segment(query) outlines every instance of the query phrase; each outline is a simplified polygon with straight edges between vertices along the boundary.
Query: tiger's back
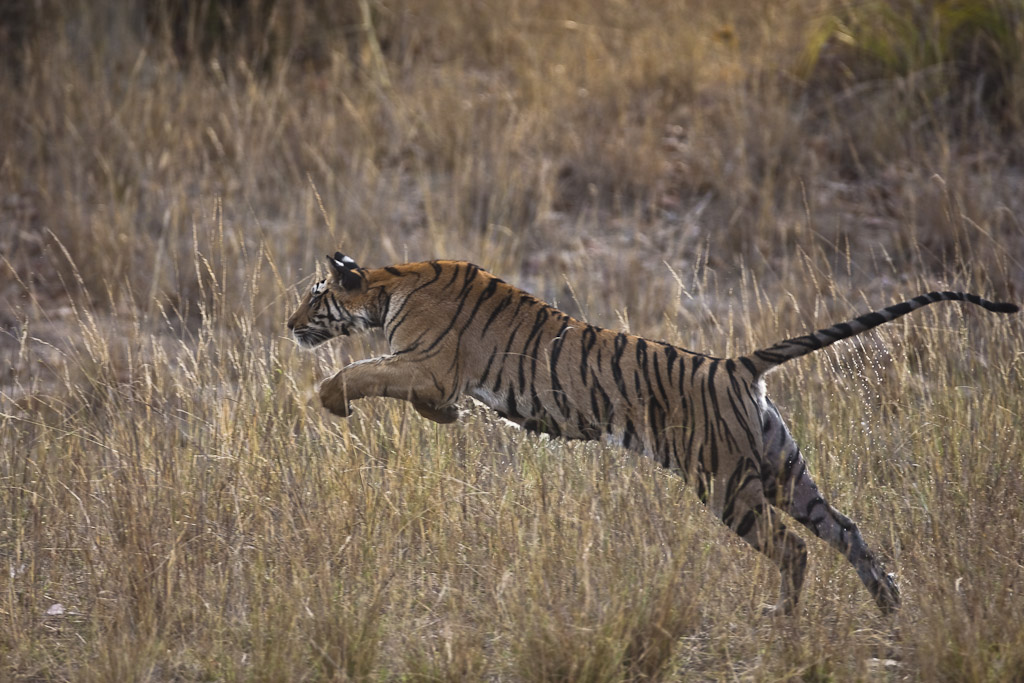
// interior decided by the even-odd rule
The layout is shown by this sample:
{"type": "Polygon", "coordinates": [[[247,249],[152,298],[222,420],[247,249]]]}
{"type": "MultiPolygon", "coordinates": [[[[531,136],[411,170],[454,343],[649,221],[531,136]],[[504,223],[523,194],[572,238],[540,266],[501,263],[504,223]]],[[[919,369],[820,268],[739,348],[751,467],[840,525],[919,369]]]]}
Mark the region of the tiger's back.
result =
{"type": "Polygon", "coordinates": [[[526,429],[572,439],[604,439],[642,453],[683,476],[718,518],[777,564],[783,581],[775,611],[790,612],[797,603],[806,565],[806,544],[783,524],[778,513],[784,511],[846,556],[884,613],[896,609],[900,601],[898,587],[867,546],[855,524],[823,499],[777,408],[766,398],[763,377],[773,367],[941,300],[962,300],[999,312],[1014,312],[1016,307],[957,292],[936,292],[732,359],[717,358],[579,321],[470,263],[437,261],[364,269],[339,253],[328,258],[333,277],[312,287],[287,323],[301,345],[313,346],[338,336],[380,327],[391,349],[388,355],[354,362],[320,385],[321,403],[335,415],[350,416],[352,400],[376,396],[406,399],[425,417],[445,424],[459,418],[459,398],[469,395],[526,429]]]}

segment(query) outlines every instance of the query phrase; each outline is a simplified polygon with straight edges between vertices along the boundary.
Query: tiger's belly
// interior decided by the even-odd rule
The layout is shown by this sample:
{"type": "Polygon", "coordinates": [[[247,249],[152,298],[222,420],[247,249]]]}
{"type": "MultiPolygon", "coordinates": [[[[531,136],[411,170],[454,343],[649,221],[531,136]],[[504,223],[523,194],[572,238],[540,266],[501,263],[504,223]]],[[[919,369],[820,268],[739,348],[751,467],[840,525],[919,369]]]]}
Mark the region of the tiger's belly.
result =
{"type": "Polygon", "coordinates": [[[640,436],[629,419],[622,421],[602,421],[586,412],[577,410],[567,402],[559,409],[544,406],[540,400],[532,400],[517,395],[511,391],[503,395],[483,387],[467,388],[466,393],[496,412],[504,419],[528,431],[569,439],[600,440],[612,445],[623,446],[630,450],[650,455],[649,444],[641,443],[640,436]]]}
{"type": "Polygon", "coordinates": [[[630,438],[622,430],[609,423],[602,423],[590,415],[571,407],[557,414],[548,411],[537,401],[523,400],[512,392],[504,395],[500,395],[484,387],[473,387],[466,390],[468,395],[494,410],[504,419],[528,431],[546,434],[567,439],[586,440],[602,440],[611,444],[629,447],[630,438]]]}

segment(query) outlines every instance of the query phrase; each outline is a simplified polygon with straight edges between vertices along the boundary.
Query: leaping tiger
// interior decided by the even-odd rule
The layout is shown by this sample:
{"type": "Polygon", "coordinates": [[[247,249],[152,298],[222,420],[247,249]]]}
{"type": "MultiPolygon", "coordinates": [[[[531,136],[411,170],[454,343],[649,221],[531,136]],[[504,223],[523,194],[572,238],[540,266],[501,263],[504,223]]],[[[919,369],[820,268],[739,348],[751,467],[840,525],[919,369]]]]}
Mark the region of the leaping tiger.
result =
{"type": "Polygon", "coordinates": [[[313,285],[286,324],[300,345],[311,348],[336,337],[381,328],[391,349],[389,355],[353,362],[320,385],[320,401],[334,415],[351,415],[350,401],[373,396],[408,400],[421,415],[442,424],[458,419],[457,400],[468,394],[525,429],[573,439],[606,439],[644,454],[681,475],[716,516],[753,547],[770,557],[781,571],[781,590],[773,613],[791,613],[797,604],[805,574],[807,553],[804,541],[782,524],[779,511],[786,512],[848,558],[883,613],[895,612],[901,601],[897,584],[866,544],[855,523],[831,506],[822,496],[776,406],[766,397],[764,375],[778,366],[939,301],[966,301],[997,313],[1014,313],[1018,305],[992,302],[963,292],[934,292],[733,358],[718,358],[579,321],[468,262],[434,261],[365,269],[340,252],[328,257],[330,277],[313,285]]]}

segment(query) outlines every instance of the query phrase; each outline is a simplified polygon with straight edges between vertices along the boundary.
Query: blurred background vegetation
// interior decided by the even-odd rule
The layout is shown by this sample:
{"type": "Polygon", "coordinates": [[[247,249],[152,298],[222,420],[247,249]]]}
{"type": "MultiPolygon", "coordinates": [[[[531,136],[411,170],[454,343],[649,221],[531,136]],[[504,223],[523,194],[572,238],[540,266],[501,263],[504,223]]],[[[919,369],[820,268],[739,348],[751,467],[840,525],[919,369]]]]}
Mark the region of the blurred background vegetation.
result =
{"type": "Polygon", "coordinates": [[[712,521],[673,478],[602,446],[554,443],[515,432],[477,410],[447,430],[427,424],[395,402],[367,402],[349,422],[326,418],[315,403],[312,387],[346,360],[381,352],[379,340],[358,340],[300,355],[285,337],[284,320],[326,253],[340,249],[368,267],[438,257],[470,259],[578,316],[720,355],[737,353],[938,287],[965,289],[1020,303],[1024,296],[1024,5],[1020,0],[643,0],[193,0],[7,0],[0,4],[0,514],[0,678],[32,680],[513,680],[806,679],[1020,680],[1024,635],[1020,590],[1024,484],[1020,437],[1024,342],[1017,322],[950,307],[927,312],[773,375],[770,383],[823,487],[901,574],[907,605],[895,625],[880,619],[844,560],[815,542],[802,622],[779,624],[758,619],[758,602],[774,598],[777,574],[712,521]]]}
{"type": "Polygon", "coordinates": [[[146,279],[134,297],[181,296],[193,274],[172,272],[177,261],[164,253],[189,253],[196,216],[223,210],[223,220],[250,224],[238,234],[250,249],[266,238],[299,240],[295,266],[340,241],[372,262],[464,254],[499,269],[543,271],[542,253],[576,251],[582,238],[635,242],[677,267],[707,248],[710,258],[740,257],[754,269],[819,240],[841,249],[882,246],[896,263],[935,269],[963,249],[980,257],[1019,242],[1022,135],[1022,5],[1015,0],[791,2],[753,9],[741,2],[539,2],[216,1],[91,3],[17,0],[5,4],[0,20],[5,49],[3,130],[4,246],[12,265],[52,238],[65,244],[92,291],[146,279]]]}

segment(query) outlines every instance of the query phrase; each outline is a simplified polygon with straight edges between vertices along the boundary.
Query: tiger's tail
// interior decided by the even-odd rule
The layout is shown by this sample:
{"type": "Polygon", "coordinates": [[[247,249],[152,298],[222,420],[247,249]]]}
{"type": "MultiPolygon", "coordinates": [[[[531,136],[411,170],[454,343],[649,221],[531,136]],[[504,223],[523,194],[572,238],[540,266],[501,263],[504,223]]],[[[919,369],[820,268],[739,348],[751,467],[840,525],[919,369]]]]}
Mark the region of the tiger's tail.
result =
{"type": "Polygon", "coordinates": [[[965,301],[982,307],[992,312],[1008,314],[1018,312],[1020,307],[1013,303],[989,301],[971,293],[948,291],[940,292],[936,291],[918,296],[910,300],[884,308],[806,335],[792,338],[755,351],[738,359],[739,363],[746,366],[757,378],[790,360],[803,356],[901,317],[915,310],[940,301],[965,301]]]}

